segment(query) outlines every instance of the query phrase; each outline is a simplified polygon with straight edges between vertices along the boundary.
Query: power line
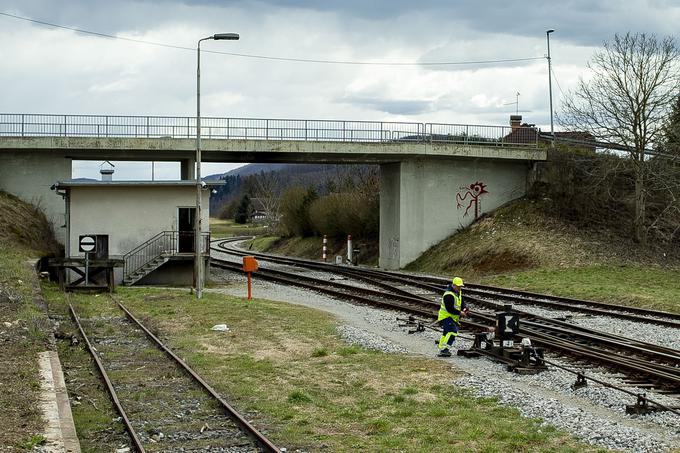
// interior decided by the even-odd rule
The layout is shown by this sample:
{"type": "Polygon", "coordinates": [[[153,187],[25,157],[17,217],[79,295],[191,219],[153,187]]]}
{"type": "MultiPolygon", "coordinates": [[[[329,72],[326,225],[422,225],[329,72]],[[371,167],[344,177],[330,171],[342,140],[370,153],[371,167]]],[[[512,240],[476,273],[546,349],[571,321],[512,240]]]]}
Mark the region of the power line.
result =
{"type": "MultiPolygon", "coordinates": [[[[262,55],[203,50],[203,52],[237,57],[278,61],[323,64],[350,65],[393,66],[443,66],[492,64],[501,63],[524,62],[544,59],[544,57],[537,57],[515,58],[488,60],[466,61],[419,62],[387,62],[357,61],[333,60],[292,58],[262,55]]],[[[20,16],[4,12],[0,12],[2,16],[46,26],[73,31],[78,33],[91,35],[104,38],[113,39],[148,45],[195,52],[197,50],[194,48],[150,41],[124,37],[61,25],[20,16]]]]}
{"type": "Polygon", "coordinates": [[[555,79],[555,81],[559,89],[559,90],[563,97],[567,97],[562,89],[555,72],[551,67],[551,71],[555,79]]]}

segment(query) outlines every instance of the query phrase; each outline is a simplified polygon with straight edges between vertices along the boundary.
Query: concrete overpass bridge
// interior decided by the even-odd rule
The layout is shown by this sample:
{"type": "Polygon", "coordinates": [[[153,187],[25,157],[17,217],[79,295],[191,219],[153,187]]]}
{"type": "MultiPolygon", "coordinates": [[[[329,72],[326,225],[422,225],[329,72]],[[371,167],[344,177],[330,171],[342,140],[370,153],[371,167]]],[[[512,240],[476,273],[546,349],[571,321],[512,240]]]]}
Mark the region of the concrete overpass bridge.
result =
{"type": "MultiPolygon", "coordinates": [[[[202,162],[302,163],[379,163],[381,171],[380,265],[387,268],[398,268],[413,260],[430,246],[470,223],[478,216],[526,193],[534,161],[546,160],[546,151],[538,146],[533,129],[518,126],[493,126],[429,123],[229,118],[201,117],[202,162]]],[[[71,179],[72,160],[89,160],[176,161],[181,162],[181,179],[195,179],[196,117],[0,114],[0,188],[31,202],[39,201],[55,225],[61,225],[62,202],[49,188],[57,181],[71,179]]]]}

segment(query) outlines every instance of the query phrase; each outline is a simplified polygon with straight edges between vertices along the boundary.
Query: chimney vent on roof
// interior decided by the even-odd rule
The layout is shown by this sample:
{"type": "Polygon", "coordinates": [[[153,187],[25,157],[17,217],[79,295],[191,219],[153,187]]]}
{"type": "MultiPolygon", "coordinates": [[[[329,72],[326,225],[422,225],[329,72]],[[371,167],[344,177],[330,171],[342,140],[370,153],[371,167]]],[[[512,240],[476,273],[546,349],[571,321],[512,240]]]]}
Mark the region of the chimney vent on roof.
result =
{"type": "Polygon", "coordinates": [[[510,118],[510,123],[511,129],[513,132],[518,129],[519,129],[521,125],[522,117],[521,115],[511,115],[510,118]]]}
{"type": "Polygon", "coordinates": [[[103,162],[100,166],[101,181],[112,181],[112,176],[114,172],[114,166],[111,162],[107,161],[103,162]]]}

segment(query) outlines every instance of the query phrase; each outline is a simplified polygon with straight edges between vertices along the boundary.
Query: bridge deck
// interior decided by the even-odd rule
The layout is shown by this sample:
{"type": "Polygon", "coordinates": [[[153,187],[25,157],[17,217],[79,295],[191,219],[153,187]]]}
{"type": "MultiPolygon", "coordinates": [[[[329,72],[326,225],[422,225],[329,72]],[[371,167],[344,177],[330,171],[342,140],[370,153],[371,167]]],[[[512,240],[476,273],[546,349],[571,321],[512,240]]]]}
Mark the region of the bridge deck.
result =
{"type": "MultiPolygon", "coordinates": [[[[201,118],[203,160],[218,162],[390,162],[417,157],[446,157],[524,160],[545,160],[546,152],[538,146],[538,134],[535,128],[510,129],[511,127],[430,123],[225,118],[201,118]]],[[[116,116],[0,114],[0,151],[47,150],[77,159],[166,160],[191,159],[195,151],[196,117],[116,116]]]]}

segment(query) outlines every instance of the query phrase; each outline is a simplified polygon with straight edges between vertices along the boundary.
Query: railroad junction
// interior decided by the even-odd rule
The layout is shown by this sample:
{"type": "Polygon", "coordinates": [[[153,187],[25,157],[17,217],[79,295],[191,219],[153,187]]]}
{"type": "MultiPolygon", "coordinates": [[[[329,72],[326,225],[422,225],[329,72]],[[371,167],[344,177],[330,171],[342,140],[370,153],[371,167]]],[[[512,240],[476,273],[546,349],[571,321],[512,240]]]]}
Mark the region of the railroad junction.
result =
{"type": "MultiPolygon", "coordinates": [[[[469,373],[455,383],[471,388],[478,395],[499,398],[501,402],[518,408],[525,416],[543,418],[549,423],[567,429],[596,446],[633,451],[662,451],[679,446],[680,410],[678,332],[680,317],[674,314],[601,306],[591,302],[562,299],[516,292],[501,293],[501,289],[470,285],[468,302],[479,315],[501,309],[506,302],[513,301],[525,325],[523,334],[531,333],[532,340],[546,347],[547,372],[528,375],[508,372],[506,365],[482,358],[470,359],[459,357],[448,359],[454,367],[469,373]],[[634,340],[620,333],[641,330],[646,333],[634,340]],[[558,329],[550,334],[546,324],[554,324],[558,329]],[[642,404],[650,410],[637,411],[642,404]]],[[[440,334],[427,328],[431,322],[436,291],[426,285],[444,285],[442,278],[391,276],[353,268],[339,268],[319,263],[305,263],[299,260],[254,254],[260,259],[262,274],[255,276],[255,295],[329,311],[341,319],[340,331],[347,340],[366,347],[392,353],[434,356],[436,349],[432,343],[440,334]],[[431,301],[416,308],[411,304],[421,296],[431,301]],[[339,283],[344,287],[334,294],[330,287],[339,283]],[[312,299],[309,290],[317,293],[312,299]]],[[[233,295],[243,295],[245,278],[238,272],[240,259],[247,252],[225,243],[213,243],[213,278],[228,285],[225,289],[214,289],[233,295]]],[[[472,348],[474,341],[473,330],[464,329],[456,344],[460,350],[472,348]]]]}
{"type": "MultiPolygon", "coordinates": [[[[202,451],[333,451],[340,438],[352,437],[353,445],[367,445],[366,439],[355,438],[350,426],[359,418],[368,426],[366,437],[395,437],[408,446],[408,431],[432,420],[430,415],[409,429],[391,417],[409,413],[441,391],[471,414],[488,404],[494,419],[502,416],[493,398],[526,416],[507,428],[520,440],[504,439],[501,445],[527,446],[533,437],[561,429],[557,442],[583,442],[575,451],[603,448],[635,452],[662,452],[678,447],[680,422],[678,414],[678,315],[501,289],[466,283],[465,295],[471,310],[455,346],[460,351],[472,350],[479,335],[497,322],[497,312],[520,316],[519,329],[507,351],[526,350],[523,340],[529,338],[542,362],[513,364],[484,356],[435,359],[438,330],[433,324],[442,287],[449,279],[259,254],[243,248],[244,238],[211,241],[211,286],[199,303],[185,289],[139,286],[112,294],[63,293],[45,285],[53,319],[58,322],[57,339],[66,368],[64,378],[76,415],[87,405],[91,419],[98,419],[110,400],[118,402],[101,427],[106,443],[121,451],[180,451],[189,447],[202,451]],[[246,276],[243,271],[243,257],[255,255],[257,261],[252,300],[246,299],[246,276]],[[87,353],[98,368],[73,364],[73,356],[87,353]],[[389,370],[359,367],[370,358],[391,364],[389,370]],[[335,423],[349,418],[348,424],[330,428],[324,411],[338,411],[335,423]],[[327,337],[336,333],[350,346],[328,347],[327,337]],[[334,316],[333,329],[319,325],[322,311],[334,316]],[[367,395],[376,392],[379,405],[365,407],[367,395]],[[282,432],[298,441],[278,442],[282,432]],[[276,413],[282,422],[272,423],[268,412],[276,413]],[[348,394],[361,394],[347,406],[348,394]],[[310,418],[322,418],[310,426],[310,418]]],[[[79,431],[88,443],[93,439],[80,420],[79,431]]],[[[428,436],[419,432],[415,438],[421,441],[428,436]]]]}
{"type": "MultiPolygon", "coordinates": [[[[474,395],[495,398],[527,415],[574,434],[578,440],[600,447],[631,451],[663,451],[680,446],[680,356],[678,340],[679,316],[668,313],[614,307],[592,302],[543,296],[467,284],[464,295],[472,310],[455,345],[462,354],[441,365],[451,372],[453,386],[467,388],[474,395]],[[519,319],[505,335],[498,330],[500,317],[519,319]]],[[[490,209],[524,194],[531,175],[531,164],[542,157],[539,148],[503,145],[504,129],[491,131],[501,142],[480,141],[468,144],[469,134],[440,134],[434,125],[343,125],[341,138],[337,125],[319,125],[327,137],[309,137],[309,124],[263,125],[246,119],[244,124],[216,127],[215,138],[206,140],[206,159],[243,158],[273,162],[312,158],[323,162],[369,161],[381,164],[380,267],[399,268],[416,257],[425,247],[490,209]],[[489,177],[502,187],[501,193],[488,198],[483,210],[475,203],[470,219],[446,218],[439,225],[413,220],[428,218],[442,206],[423,202],[426,193],[441,189],[451,196],[453,188],[440,183],[452,177],[458,184],[463,176],[489,177]],[[293,136],[267,134],[285,131],[293,136]]],[[[63,234],[72,267],[77,259],[121,257],[121,269],[107,268],[106,288],[111,289],[111,281],[144,287],[150,284],[190,284],[194,241],[191,212],[196,185],[192,180],[191,139],[172,135],[157,137],[142,126],[133,132],[110,137],[82,137],[82,130],[60,137],[33,135],[0,139],[5,161],[0,183],[18,188],[13,166],[50,155],[57,173],[65,168],[60,160],[78,158],[181,159],[182,180],[169,182],[97,181],[57,180],[49,195],[63,197],[63,234]]],[[[227,451],[277,451],[280,447],[267,438],[277,430],[258,431],[258,414],[232,411],[228,393],[209,385],[216,377],[208,367],[199,372],[190,368],[180,354],[216,353],[229,345],[212,337],[190,346],[162,345],[163,329],[154,324],[154,313],[134,314],[138,307],[126,308],[115,294],[98,299],[63,296],[69,309],[59,322],[78,324],[78,337],[86,343],[116,405],[117,419],[126,426],[114,439],[122,448],[151,451],[218,444],[227,451]]],[[[342,320],[339,331],[349,343],[409,357],[401,362],[432,358],[438,333],[433,321],[447,279],[312,262],[255,254],[260,263],[255,277],[253,311],[262,297],[325,310],[342,320]]],[[[245,296],[242,260],[248,253],[227,241],[209,242],[207,235],[203,246],[215,285],[209,292],[245,296]]],[[[289,403],[303,403],[310,398],[303,389],[290,392],[289,403]]],[[[47,170],[36,174],[41,188],[53,174],[47,170]]],[[[267,335],[264,331],[258,356],[267,358],[267,335]]],[[[74,282],[62,284],[64,289],[90,277],[88,270],[74,282]]],[[[312,352],[323,358],[327,353],[321,348],[312,352]]],[[[148,289],[150,301],[159,295],[148,289]]],[[[175,314],[171,301],[165,308],[175,314]]]]}

